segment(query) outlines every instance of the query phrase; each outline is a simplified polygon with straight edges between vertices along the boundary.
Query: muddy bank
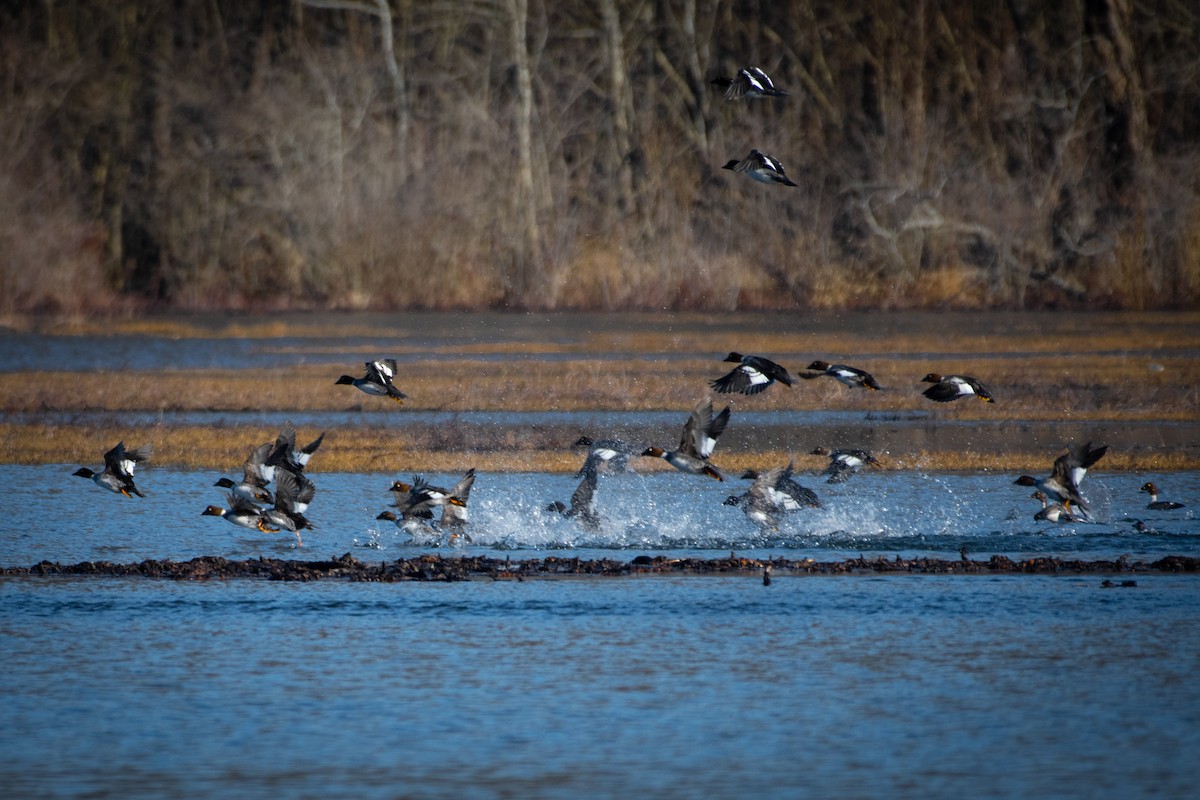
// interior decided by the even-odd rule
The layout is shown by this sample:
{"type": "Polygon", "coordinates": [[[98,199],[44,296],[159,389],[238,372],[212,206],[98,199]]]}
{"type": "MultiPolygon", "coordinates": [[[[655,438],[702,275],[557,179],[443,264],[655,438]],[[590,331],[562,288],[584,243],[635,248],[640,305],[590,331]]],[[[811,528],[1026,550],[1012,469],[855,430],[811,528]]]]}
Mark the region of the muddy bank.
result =
{"type": "Polygon", "coordinates": [[[1167,556],[1152,562],[1117,560],[1068,560],[1044,557],[1016,561],[997,554],[981,560],[965,556],[955,560],[920,558],[860,558],[822,563],[811,559],[753,559],[734,556],[708,559],[639,556],[627,561],[612,559],[589,560],[560,557],[514,560],[509,558],[421,556],[393,561],[365,562],[348,554],[327,560],[309,561],[261,558],[236,561],[210,555],[182,562],[151,560],[127,564],[93,561],[67,565],[44,561],[30,567],[10,567],[0,570],[5,576],[71,576],[86,575],[198,580],[252,579],[290,581],[337,579],[353,582],[516,580],[595,576],[674,575],[745,575],[749,576],[931,574],[993,575],[1000,574],[1089,574],[1122,576],[1123,580],[1110,586],[1131,585],[1127,578],[1135,574],[1190,573],[1200,572],[1200,557],[1167,556]]]}

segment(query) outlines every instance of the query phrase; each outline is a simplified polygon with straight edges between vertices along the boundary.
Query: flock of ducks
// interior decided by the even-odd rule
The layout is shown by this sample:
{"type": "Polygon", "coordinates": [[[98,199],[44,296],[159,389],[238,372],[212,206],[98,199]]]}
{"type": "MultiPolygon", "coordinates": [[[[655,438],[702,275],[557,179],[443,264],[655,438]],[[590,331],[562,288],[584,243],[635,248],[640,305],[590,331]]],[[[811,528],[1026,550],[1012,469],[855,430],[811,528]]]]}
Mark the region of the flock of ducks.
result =
{"type": "MultiPolygon", "coordinates": [[[[304,470],[324,439],[324,433],[302,448],[296,446],[296,428],[288,421],[274,441],[254,446],[245,461],[240,482],[223,476],[214,485],[227,490],[227,506],[207,505],[201,515],[219,517],[237,526],[268,533],[291,532],[303,546],[302,532],[313,527],[305,515],[317,489],[304,470]]],[[[601,478],[626,472],[633,457],[661,458],[680,472],[725,481],[710,459],[731,418],[730,406],[715,414],[711,396],[697,402],[685,422],[678,447],[668,450],[658,446],[641,448],[613,438],[595,440],[584,435],[574,443],[588,452],[575,477],[582,479],[567,503],[552,501],[545,511],[572,519],[590,531],[602,525],[594,502],[601,478]]],[[[411,482],[396,481],[388,488],[395,502],[375,518],[393,522],[421,545],[451,545],[469,542],[467,505],[476,474],[472,468],[451,488],[436,487],[416,474],[411,482]]],[[[1070,446],[1055,460],[1049,477],[1021,476],[1013,483],[1036,488],[1031,496],[1043,505],[1033,519],[1055,523],[1095,521],[1079,487],[1087,472],[1109,449],[1086,444],[1070,446]]],[[[816,493],[796,482],[793,463],[761,471],[748,469],[740,478],[753,481],[746,492],[728,497],[723,504],[740,508],[751,521],[775,529],[787,514],[821,505],[816,493]]],[[[791,387],[797,382],[785,367],[765,357],[731,352],[724,360],[738,366],[708,383],[717,394],[757,395],[776,383],[791,387]]],[[[117,495],[145,497],[133,482],[136,468],[149,462],[154,449],[149,444],[131,451],[121,441],[104,455],[104,467],[99,473],[83,466],[74,473],[117,495]]],[[[393,384],[398,364],[393,358],[366,362],[363,377],[343,375],[334,383],[353,386],[364,393],[401,402],[409,397],[393,384]]],[[[929,373],[921,381],[933,384],[922,395],[938,403],[971,397],[993,404],[996,398],[982,382],[971,376],[929,373]]],[[[810,452],[829,457],[826,483],[842,483],[864,467],[881,464],[869,451],[858,449],[829,450],[819,447],[810,452]]],[[[866,370],[816,359],[799,378],[830,377],[853,389],[884,390],[866,370]]],[[[1159,500],[1159,488],[1149,481],[1140,488],[1150,496],[1149,510],[1173,510],[1185,507],[1181,503],[1159,500]]]]}
{"type": "MultiPolygon", "coordinates": [[[[741,68],[732,78],[722,76],[713,79],[711,83],[725,89],[725,99],[735,101],[744,98],[752,100],[758,99],[787,97],[788,93],[776,88],[770,77],[761,69],[756,67],[741,68]]],[[[752,149],[747,158],[729,160],[723,168],[746,176],[758,182],[793,187],[798,185],[788,178],[782,164],[775,158],[756,149],[752,149]]]]}
{"type": "MultiPolygon", "coordinates": [[[[202,514],[220,517],[234,524],[265,532],[291,531],[302,545],[301,531],[312,527],[304,515],[315,494],[315,486],[303,470],[325,434],[303,449],[295,449],[295,428],[288,422],[275,441],[254,447],[244,465],[241,483],[224,477],[215,485],[228,489],[228,507],[208,506],[202,514]]],[[[670,450],[655,446],[639,449],[617,439],[580,438],[574,445],[587,448],[587,456],[577,475],[581,481],[567,504],[555,500],[546,510],[578,521],[584,528],[597,529],[601,521],[594,504],[600,476],[625,472],[633,456],[660,458],[683,473],[725,480],[709,460],[731,417],[729,406],[716,414],[710,397],[696,403],[683,427],[679,446],[670,450]]],[[[476,475],[472,468],[450,489],[433,486],[417,475],[411,483],[396,481],[390,488],[395,503],[376,518],[393,522],[422,543],[466,541],[467,500],[476,475]]],[[[1034,520],[1054,522],[1092,522],[1092,514],[1078,487],[1088,470],[1108,449],[1087,444],[1072,446],[1055,460],[1051,474],[1045,478],[1021,476],[1015,484],[1037,488],[1032,496],[1043,504],[1034,520]]],[[[815,493],[797,483],[791,463],[763,471],[749,470],[741,476],[753,482],[746,492],[726,498],[725,504],[741,508],[749,518],[764,526],[776,527],[786,513],[821,505],[815,493]]],[[[765,357],[731,352],[724,360],[738,365],[709,384],[717,394],[757,395],[776,383],[792,387],[796,381],[783,366],[765,357]]],[[[132,479],[137,465],[149,462],[151,445],[128,451],[121,442],[104,455],[105,467],[98,473],[83,467],[75,473],[116,494],[144,496],[132,479]]],[[[401,403],[409,397],[393,384],[399,370],[394,358],[366,362],[364,376],[341,375],[335,385],[350,385],[367,394],[401,403]]],[[[712,79],[730,101],[788,97],[761,68],[747,66],[732,76],[712,79]]],[[[922,392],[930,400],[946,403],[969,397],[990,403],[996,402],[988,387],[972,376],[929,373],[921,381],[933,384],[922,392]]],[[[754,148],[745,159],[727,161],[723,168],[763,183],[796,186],[777,159],[754,148]]],[[[815,359],[800,379],[829,377],[849,387],[879,392],[883,388],[866,370],[815,359]]],[[[811,452],[829,456],[828,483],[843,482],[864,466],[880,464],[869,451],[855,449],[829,450],[818,448],[811,452]]],[[[1151,482],[1140,488],[1150,495],[1150,510],[1174,510],[1183,504],[1158,500],[1159,489],[1151,482]]]]}

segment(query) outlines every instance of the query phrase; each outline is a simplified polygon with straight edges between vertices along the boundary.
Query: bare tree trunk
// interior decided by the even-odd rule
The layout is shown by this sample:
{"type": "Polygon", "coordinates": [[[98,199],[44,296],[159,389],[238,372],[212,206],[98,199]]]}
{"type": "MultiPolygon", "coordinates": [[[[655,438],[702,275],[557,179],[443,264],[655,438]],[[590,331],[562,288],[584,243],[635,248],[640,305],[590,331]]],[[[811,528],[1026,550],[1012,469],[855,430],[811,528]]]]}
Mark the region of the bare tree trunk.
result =
{"type": "MultiPolygon", "coordinates": [[[[392,90],[392,104],[391,113],[394,120],[397,149],[401,159],[402,179],[407,175],[405,157],[411,120],[406,78],[401,62],[397,59],[395,47],[394,17],[388,0],[301,0],[303,5],[323,9],[354,11],[375,16],[380,21],[380,39],[385,67],[392,90]]],[[[412,12],[407,0],[403,0],[402,15],[406,16],[412,12]]]]}
{"type": "Polygon", "coordinates": [[[130,173],[129,150],[133,137],[132,108],[135,84],[134,72],[136,61],[134,54],[138,17],[137,5],[130,4],[114,11],[113,58],[111,88],[112,92],[106,125],[93,133],[99,149],[94,177],[100,202],[100,214],[107,236],[104,256],[109,283],[117,291],[128,290],[124,234],[126,203],[130,173]]]}
{"type": "Polygon", "coordinates": [[[516,273],[513,288],[518,299],[527,301],[533,288],[535,274],[540,274],[539,266],[542,261],[542,239],[539,226],[537,198],[539,194],[536,190],[533,159],[533,97],[532,76],[527,35],[528,13],[528,0],[509,0],[511,46],[515,70],[517,95],[516,126],[518,158],[516,203],[523,241],[516,255],[517,262],[514,266],[516,273]]]}
{"type": "Polygon", "coordinates": [[[602,12],[608,55],[609,88],[613,131],[612,149],[617,178],[620,208],[626,215],[636,212],[632,169],[630,161],[631,147],[631,121],[633,110],[633,101],[626,69],[626,61],[620,15],[616,0],[602,0],[602,12]]]}
{"type": "Polygon", "coordinates": [[[1137,70],[1136,53],[1131,37],[1133,11],[1131,0],[1088,0],[1085,4],[1085,27],[1104,74],[1106,123],[1105,144],[1113,166],[1109,176],[1113,203],[1126,208],[1131,200],[1127,193],[1135,183],[1139,161],[1145,147],[1147,124],[1145,96],[1137,70]]]}

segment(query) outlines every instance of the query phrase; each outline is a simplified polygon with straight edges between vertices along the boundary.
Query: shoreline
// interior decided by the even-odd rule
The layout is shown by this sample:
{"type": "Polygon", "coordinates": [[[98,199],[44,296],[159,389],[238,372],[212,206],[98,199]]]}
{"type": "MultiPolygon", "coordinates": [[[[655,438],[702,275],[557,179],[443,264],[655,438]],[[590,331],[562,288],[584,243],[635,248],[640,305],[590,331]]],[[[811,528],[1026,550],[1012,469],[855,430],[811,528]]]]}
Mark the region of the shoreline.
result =
{"type": "Polygon", "coordinates": [[[626,561],[615,559],[585,559],[555,556],[517,560],[478,556],[445,557],[431,554],[390,561],[363,561],[348,553],[338,557],[313,561],[267,558],[232,560],[217,556],[202,556],[187,561],[147,560],[122,564],[105,561],[88,561],[66,565],[46,560],[28,567],[0,567],[0,577],[91,576],[128,577],[190,581],[245,579],[295,581],[341,580],[347,582],[448,582],[478,580],[546,580],[576,578],[654,576],[868,576],[912,574],[965,575],[1121,575],[1122,582],[1105,581],[1115,586],[1129,586],[1131,576],[1159,574],[1192,574],[1200,572],[1199,557],[1168,555],[1151,562],[1125,560],[1079,560],[1042,557],[1018,560],[995,554],[984,560],[963,557],[956,559],[862,557],[838,561],[820,562],[810,559],[724,557],[712,558],[675,558],[641,555],[626,561]]]}

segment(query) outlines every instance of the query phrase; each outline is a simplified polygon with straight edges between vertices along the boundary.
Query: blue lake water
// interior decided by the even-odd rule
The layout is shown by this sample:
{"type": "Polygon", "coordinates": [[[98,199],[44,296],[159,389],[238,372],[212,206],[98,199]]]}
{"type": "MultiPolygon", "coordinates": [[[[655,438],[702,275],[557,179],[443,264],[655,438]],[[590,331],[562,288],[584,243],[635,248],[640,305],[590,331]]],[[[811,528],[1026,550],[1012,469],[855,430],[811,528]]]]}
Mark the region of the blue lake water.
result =
{"type": "MultiPolygon", "coordinates": [[[[1200,578],[1138,573],[1135,588],[1102,588],[1099,575],[779,577],[767,588],[757,578],[706,576],[416,584],[282,583],[245,580],[196,584],[125,578],[0,577],[0,697],[0,784],[6,797],[746,797],[1194,797],[1200,744],[1200,578]]],[[[979,560],[993,553],[1151,561],[1166,554],[1200,555],[1200,474],[1129,475],[1092,472],[1085,486],[1099,523],[1059,526],[1033,522],[1034,500],[1006,474],[867,473],[834,487],[801,475],[825,503],[765,533],[720,501],[747,481],[713,482],[673,473],[633,474],[602,479],[596,503],[605,522],[594,534],[542,509],[552,499],[568,500],[577,482],[564,475],[480,473],[470,498],[472,552],[530,558],[559,554],[628,559],[640,554],[814,557],[818,560],[920,554],[954,559],[963,545],[979,560]],[[1136,487],[1152,479],[1188,509],[1152,513],[1136,487]],[[1156,533],[1135,532],[1133,518],[1144,519],[1156,533]]],[[[0,466],[0,565],[51,561],[181,559],[202,555],[319,558],[349,552],[367,561],[429,553],[392,524],[376,521],[396,474],[312,474],[318,486],[304,549],[287,536],[257,534],[199,513],[223,498],[214,473],[150,468],[138,476],[147,498],[126,500],[69,475],[75,465],[0,466]]],[[[450,486],[458,476],[430,474],[433,482],[450,486]]]]}

